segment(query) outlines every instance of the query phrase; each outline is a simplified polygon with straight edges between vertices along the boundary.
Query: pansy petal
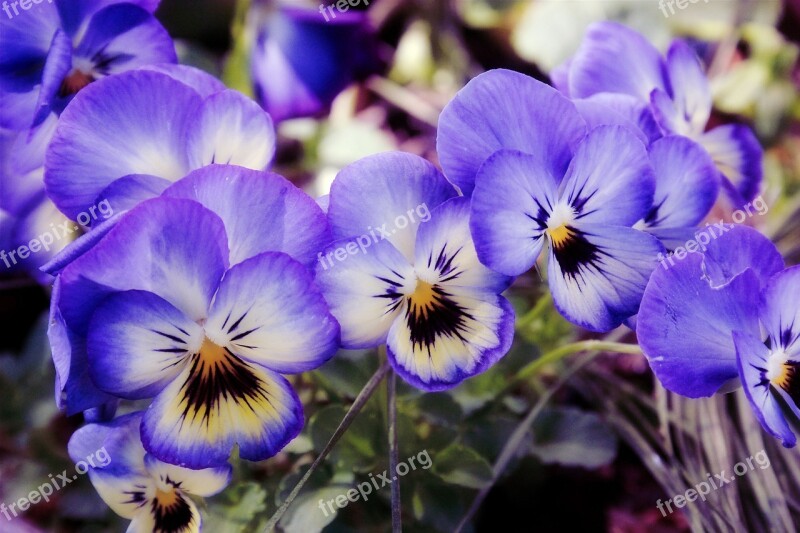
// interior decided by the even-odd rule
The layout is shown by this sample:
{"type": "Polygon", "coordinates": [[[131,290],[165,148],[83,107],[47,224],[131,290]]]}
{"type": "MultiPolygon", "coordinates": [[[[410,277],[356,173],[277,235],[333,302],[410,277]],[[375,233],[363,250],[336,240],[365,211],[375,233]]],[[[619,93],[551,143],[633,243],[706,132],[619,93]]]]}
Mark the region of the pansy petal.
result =
{"type": "Polygon", "coordinates": [[[759,338],[736,330],[733,335],[737,356],[737,365],[746,395],[759,421],[764,429],[773,436],[781,440],[784,446],[788,448],[793,447],[796,443],[796,437],[787,422],[782,412],[780,404],[765,374],[767,370],[767,359],[769,355],[769,350],[759,338]]]}
{"type": "Polygon", "coordinates": [[[630,130],[617,126],[603,126],[591,131],[580,145],[562,183],[563,195],[574,210],[576,219],[585,224],[594,224],[630,226],[644,217],[652,205],[655,184],[654,175],[644,145],[630,130]]]}
{"type": "Polygon", "coordinates": [[[62,114],[46,156],[45,181],[49,195],[62,211],[73,220],[89,206],[110,183],[119,178],[133,174],[150,174],[173,181],[184,176],[189,170],[184,144],[187,125],[201,105],[200,97],[194,90],[166,75],[147,71],[132,71],[103,79],[91,84],[81,91],[62,114]]]}
{"type": "Polygon", "coordinates": [[[113,207],[113,213],[121,213],[129,210],[146,200],[157,197],[172,184],[169,180],[150,175],[130,175],[115,180],[99,194],[93,205],[99,205],[104,202],[113,207]]]}
{"type": "Polygon", "coordinates": [[[172,483],[178,485],[181,491],[203,497],[210,497],[224,490],[231,480],[232,474],[232,467],[227,464],[220,467],[197,470],[188,469],[162,462],[151,455],[146,455],[144,459],[146,469],[151,476],[163,483],[172,483]]]}
{"type": "Polygon", "coordinates": [[[397,152],[389,152],[366,157],[344,168],[337,176],[332,185],[328,215],[335,239],[346,239],[362,236],[388,240],[411,262],[414,258],[414,246],[418,227],[430,216],[430,211],[447,199],[457,195],[456,190],[432,164],[416,155],[397,152]]]}
{"type": "Polygon", "coordinates": [[[793,357],[800,359],[800,308],[797,297],[800,292],[800,267],[794,266],[776,274],[769,280],[763,292],[760,314],[761,320],[772,342],[772,346],[776,349],[780,348],[793,357]]]}
{"type": "Polygon", "coordinates": [[[143,290],[157,294],[179,309],[193,321],[205,319],[212,297],[227,266],[228,253],[224,228],[221,219],[198,203],[183,199],[157,198],[143,203],[125,215],[105,237],[90,250],[78,258],[62,272],[62,293],[59,305],[66,321],[78,334],[86,335],[91,314],[102,299],[112,291],[143,290]]]}
{"type": "Polygon", "coordinates": [[[403,304],[403,314],[394,321],[387,338],[387,353],[392,366],[401,378],[423,391],[437,391],[451,388],[467,378],[485,371],[508,352],[513,338],[514,324],[514,312],[509,302],[501,296],[490,294],[475,295],[473,291],[446,287],[444,289],[413,296],[403,304]]]}
{"type": "Polygon", "coordinates": [[[87,349],[92,380],[102,390],[127,399],[151,398],[159,392],[180,373],[190,354],[199,352],[204,339],[203,328],[188,318],[180,311],[159,296],[145,291],[124,291],[112,295],[105,299],[94,313],[87,336],[87,349]]]}
{"type": "Polygon", "coordinates": [[[643,143],[647,144],[661,137],[661,131],[647,104],[630,95],[607,93],[598,93],[587,98],[572,100],[587,125],[589,130],[606,125],[624,126],[636,134],[643,143]]]}
{"type": "Polygon", "coordinates": [[[657,240],[648,234],[627,227],[611,226],[588,226],[575,226],[564,241],[551,246],[548,268],[548,280],[556,308],[570,321],[592,331],[609,331],[637,312],[646,285],[651,273],[657,264],[657,257],[664,249],[657,240]]]}
{"type": "Polygon", "coordinates": [[[571,102],[556,90],[528,76],[507,70],[492,70],[478,76],[469,82],[444,109],[440,117],[437,141],[437,149],[441,163],[447,177],[460,188],[464,195],[471,196],[478,169],[489,156],[502,148],[540,155],[542,161],[549,165],[548,171],[555,176],[563,176],[577,144],[586,133],[585,123],[571,102]]]}
{"type": "Polygon", "coordinates": [[[240,457],[253,461],[265,460],[278,452],[301,431],[304,421],[302,405],[288,381],[281,375],[244,361],[215,345],[209,343],[193,359],[177,379],[158,395],[145,414],[142,427],[142,439],[146,450],[162,461],[188,468],[197,469],[223,466],[227,461],[234,445],[238,443],[240,457]]]}
{"type": "Polygon", "coordinates": [[[282,373],[299,373],[319,367],[334,355],[339,346],[339,325],[330,313],[324,299],[314,284],[312,274],[302,265],[285,254],[278,252],[267,252],[236,265],[226,273],[217,293],[205,327],[209,339],[242,358],[282,373]]]}
{"type": "Polygon", "coordinates": [[[648,227],[672,228],[693,227],[703,220],[715,203],[719,189],[719,176],[713,162],[703,148],[685,137],[672,136],[658,140],[650,147],[649,154],[654,171],[656,185],[653,205],[644,221],[648,227]]]}
{"type": "MultiPolygon", "coordinates": [[[[755,275],[760,287],[764,287],[769,279],[776,273],[784,268],[784,262],[779,252],[773,243],[766,237],[754,229],[742,225],[735,226],[724,224],[715,224],[698,233],[698,241],[701,242],[700,233],[705,233],[709,237],[714,237],[706,246],[703,264],[703,271],[705,278],[712,287],[718,287],[726,284],[732,279],[747,269],[751,270],[755,275]]],[[[758,291],[758,287],[754,287],[754,291],[758,291]]]]}
{"type": "Polygon", "coordinates": [[[479,261],[470,230],[470,198],[458,197],[447,201],[432,211],[430,220],[421,226],[417,236],[415,268],[419,279],[436,280],[450,288],[462,287],[487,292],[499,293],[506,289],[514,279],[489,269],[479,261]]]}
{"type": "Polygon", "coordinates": [[[535,263],[542,249],[547,219],[556,202],[558,179],[549,172],[549,167],[537,156],[509,150],[501,150],[489,157],[479,170],[473,195],[470,226],[478,256],[483,264],[506,275],[519,275],[530,269],[535,263]]]}
{"type": "Polygon", "coordinates": [[[162,63],[158,64],[150,64],[142,67],[138,70],[163,73],[180,82],[192,88],[204,99],[213,94],[226,90],[226,86],[222,81],[200,69],[186,65],[173,64],[169,63],[162,63]]]}
{"type": "Polygon", "coordinates": [[[698,254],[690,254],[682,259],[676,259],[673,266],[663,264],[654,271],[645,291],[637,319],[637,338],[658,380],[668,389],[684,396],[695,398],[711,396],[727,383],[738,378],[735,349],[731,335],[734,330],[758,334],[759,329],[757,317],[758,283],[754,272],[747,270],[723,287],[712,288],[704,277],[702,266],[703,258],[698,254]]]}
{"type": "Polygon", "coordinates": [[[63,31],[59,30],[55,33],[44,67],[42,77],[42,84],[40,88],[36,108],[36,115],[32,119],[32,125],[39,125],[51,111],[51,103],[61,88],[62,82],[72,67],[72,42],[63,31]]]}
{"type": "Polygon", "coordinates": [[[87,29],[75,51],[75,56],[90,61],[94,73],[109,75],[133,69],[141,65],[177,62],[174,46],[168,33],[153,15],[144,9],[131,3],[123,3],[107,7],[96,13],[91,19],[87,29]]]}
{"type": "Polygon", "coordinates": [[[359,246],[358,241],[354,239],[336,242],[323,252],[319,263],[316,268],[316,280],[330,306],[331,311],[341,326],[342,346],[349,349],[376,347],[384,342],[395,317],[399,316],[401,293],[404,287],[412,288],[416,278],[410,262],[388,241],[368,242],[362,241],[363,247],[359,246]]]}
{"type": "Polygon", "coordinates": [[[189,123],[187,149],[189,163],[193,169],[214,163],[238,165],[259,170],[266,168],[274,156],[275,150],[275,134],[271,118],[252,100],[233,90],[226,90],[207,97],[198,115],[189,123]]]}
{"type": "Polygon", "coordinates": [[[90,457],[94,463],[92,470],[102,470],[104,474],[122,478],[146,473],[144,460],[145,454],[139,436],[142,417],[143,412],[139,411],[120,416],[109,422],[88,424],[77,430],[72,436],[68,445],[68,452],[73,461],[87,461],[90,457]]]}
{"type": "Polygon", "coordinates": [[[692,131],[703,132],[710,117],[712,106],[712,100],[709,82],[697,55],[686,42],[677,39],[670,47],[667,53],[667,67],[671,83],[672,97],[678,111],[690,125],[692,131]]]}
{"type": "Polygon", "coordinates": [[[738,208],[745,202],[753,200],[760,190],[763,174],[762,164],[763,150],[753,131],[745,124],[729,124],[712,129],[698,138],[698,142],[708,151],[718,168],[728,180],[727,185],[733,189],[728,192],[738,208]]]}
{"type": "Polygon", "coordinates": [[[144,9],[150,13],[154,13],[161,0],[82,0],[78,2],[66,1],[57,1],[61,23],[64,28],[71,36],[75,36],[85,29],[86,23],[91,20],[92,16],[109,6],[122,3],[135,5],[144,9]]]}
{"type": "Polygon", "coordinates": [[[67,245],[54,257],[40,267],[41,271],[50,275],[55,276],[75,260],[87,252],[97,244],[116,224],[121,218],[124,212],[120,212],[113,215],[94,226],[90,232],[81,235],[67,245]]]}
{"type": "Polygon", "coordinates": [[[231,264],[236,264],[265,251],[278,251],[286,253],[308,267],[317,259],[317,254],[332,241],[330,228],[325,214],[308,195],[284,178],[276,174],[227,165],[211,165],[193,172],[165,191],[164,196],[195,200],[214,212],[220,217],[225,225],[231,253],[231,264]]]}
{"type": "Polygon", "coordinates": [[[57,278],[54,284],[51,301],[48,330],[47,334],[56,373],[55,386],[55,395],[57,407],[66,411],[67,416],[71,416],[87,409],[99,406],[115,399],[98,388],[90,378],[88,360],[84,339],[73,332],[67,325],[61,313],[58,303],[60,299],[61,285],[61,279],[57,278]]]}
{"type": "Polygon", "coordinates": [[[602,92],[621,93],[636,97],[643,101],[648,101],[651,91],[655,88],[668,89],[668,83],[665,78],[666,67],[660,54],[650,42],[637,32],[621,24],[614,22],[599,22],[590,26],[578,51],[572,59],[569,79],[570,95],[574,98],[583,98],[602,92]]]}

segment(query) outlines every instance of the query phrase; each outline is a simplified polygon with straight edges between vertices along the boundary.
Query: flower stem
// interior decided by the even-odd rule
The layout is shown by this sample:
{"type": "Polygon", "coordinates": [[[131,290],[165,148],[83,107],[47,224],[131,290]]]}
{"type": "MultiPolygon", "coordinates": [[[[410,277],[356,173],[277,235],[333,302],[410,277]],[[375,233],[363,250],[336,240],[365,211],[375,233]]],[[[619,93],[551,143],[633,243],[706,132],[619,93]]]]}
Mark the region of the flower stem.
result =
{"type": "MultiPolygon", "coordinates": [[[[399,461],[398,447],[397,424],[396,383],[396,374],[391,370],[387,378],[387,409],[388,419],[389,457],[390,470],[394,474],[396,474],[399,461]]],[[[392,528],[393,533],[401,533],[402,529],[402,513],[400,487],[400,480],[399,477],[391,485],[392,528]]]]}
{"type": "Polygon", "coordinates": [[[565,345],[546,353],[525,366],[513,377],[506,388],[507,390],[537,374],[544,367],[570,355],[583,352],[598,352],[603,351],[630,354],[642,354],[641,349],[638,345],[598,340],[591,339],[577,342],[565,345]]]}
{"type": "Polygon", "coordinates": [[[305,484],[314,472],[319,468],[368,401],[390,369],[390,364],[384,360],[379,368],[367,382],[358,395],[328,442],[302,478],[292,490],[288,497],[268,522],[265,529],[267,533],[273,532],[277,524],[299,494],[305,484]]]}
{"type": "Polygon", "coordinates": [[[528,328],[531,325],[546,311],[551,308],[552,300],[551,292],[545,292],[537,301],[533,308],[517,320],[516,325],[516,329],[521,330],[528,328]]]}

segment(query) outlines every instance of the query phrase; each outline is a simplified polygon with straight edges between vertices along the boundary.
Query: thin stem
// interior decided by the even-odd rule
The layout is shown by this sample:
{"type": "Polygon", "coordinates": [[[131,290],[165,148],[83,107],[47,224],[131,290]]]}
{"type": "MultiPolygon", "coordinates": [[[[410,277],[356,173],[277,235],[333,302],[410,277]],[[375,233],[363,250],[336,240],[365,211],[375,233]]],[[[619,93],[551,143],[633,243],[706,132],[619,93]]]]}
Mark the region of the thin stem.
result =
{"type": "Polygon", "coordinates": [[[277,524],[290,506],[312,474],[319,468],[357,416],[378,387],[390,368],[388,361],[383,361],[380,367],[364,386],[347,412],[328,442],[305,474],[293,489],[282,505],[270,519],[265,529],[267,533],[273,532],[277,524]]]}
{"type": "MultiPolygon", "coordinates": [[[[390,469],[394,476],[397,472],[397,468],[399,461],[398,447],[397,424],[396,383],[396,374],[391,370],[387,378],[387,405],[389,446],[390,450],[389,459],[390,469]]],[[[400,487],[400,479],[398,476],[391,486],[392,529],[393,533],[401,533],[402,529],[402,513],[400,487]]]]}
{"type": "Polygon", "coordinates": [[[552,302],[552,297],[550,292],[546,292],[539,298],[533,308],[517,320],[516,329],[521,330],[525,329],[532,325],[535,321],[541,317],[543,313],[551,308],[552,302]]]}
{"type": "Polygon", "coordinates": [[[572,343],[555,349],[546,353],[525,366],[512,378],[505,390],[507,390],[537,374],[544,367],[570,355],[583,352],[598,352],[603,351],[630,354],[641,354],[641,348],[637,345],[591,339],[572,343]]]}

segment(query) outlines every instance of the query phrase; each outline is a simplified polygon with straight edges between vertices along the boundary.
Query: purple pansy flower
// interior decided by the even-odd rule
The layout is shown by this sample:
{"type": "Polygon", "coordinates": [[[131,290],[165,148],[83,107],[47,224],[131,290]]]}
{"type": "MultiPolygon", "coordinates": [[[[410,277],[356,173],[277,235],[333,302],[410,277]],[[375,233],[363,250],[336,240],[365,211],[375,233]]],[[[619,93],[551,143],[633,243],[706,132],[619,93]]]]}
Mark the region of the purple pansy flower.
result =
{"type": "MultiPolygon", "coordinates": [[[[324,112],[339,93],[349,85],[379,71],[382,66],[378,56],[378,43],[370,26],[366,13],[353,11],[345,13],[335,12],[335,19],[315,10],[284,6],[267,15],[266,21],[259,26],[256,43],[251,56],[251,71],[257,99],[276,121],[299,117],[314,116],[324,112]]],[[[257,17],[261,13],[258,9],[253,13],[257,17]]]]}
{"type": "Polygon", "coordinates": [[[23,129],[39,124],[52,112],[60,113],[78,91],[95,80],[148,64],[173,63],[177,61],[171,37],[152,14],[158,4],[157,0],[49,0],[37,2],[3,2],[0,17],[0,128],[23,129]]]}
{"type": "Polygon", "coordinates": [[[741,384],[762,426],[789,448],[797,441],[784,416],[784,404],[797,417],[800,394],[797,370],[800,364],[800,310],[796,298],[800,285],[800,269],[796,266],[783,271],[783,260],[775,247],[766,237],[745,226],[726,226],[725,232],[709,243],[704,252],[689,254],[670,267],[659,268],[653,274],[644,295],[638,319],[637,333],[640,344],[656,376],[668,390],[693,398],[709,396],[741,384]]]}
{"type": "Polygon", "coordinates": [[[172,65],[161,65],[135,70],[98,81],[80,92],[59,119],[53,139],[48,148],[45,163],[45,182],[48,194],[61,211],[73,219],[101,201],[108,200],[118,214],[144,199],[156,196],[173,182],[208,164],[230,164],[260,170],[269,166],[275,151],[275,136],[271,119],[256,103],[237,92],[227,89],[216,79],[196,69],[172,65]]]}
{"type": "Polygon", "coordinates": [[[437,145],[446,175],[472,197],[471,229],[480,262],[508,276],[520,275],[534,266],[547,241],[549,248],[548,280],[557,308],[570,320],[588,329],[605,332],[636,313],[641,295],[663,246],[652,236],[632,228],[651,212],[656,183],[644,141],[631,129],[621,126],[600,126],[590,131],[574,104],[554,89],[521,74],[497,69],[474,78],[443,111],[437,145]]]}
{"type": "Polygon", "coordinates": [[[202,469],[224,462],[236,442],[244,459],[260,460],[275,454],[299,432],[303,422],[302,405],[283,374],[315,369],[329,359],[338,348],[339,328],[306,267],[331,238],[324,214],[312,199],[278,175],[230,166],[214,165],[199,169],[166,190],[161,197],[145,201],[126,213],[91,249],[68,265],[57,278],[51,310],[50,338],[57,371],[59,401],[70,413],[96,406],[116,397],[131,399],[155,398],[143,418],[142,437],[146,450],[164,462],[202,469]]]}
{"type": "Polygon", "coordinates": [[[71,438],[68,447],[70,457],[78,464],[86,464],[91,482],[104,502],[118,515],[131,520],[128,532],[167,532],[196,533],[202,530],[202,518],[196,505],[189,495],[208,497],[221,492],[230,482],[232,468],[227,464],[207,469],[193,470],[161,462],[145,451],[139,437],[139,429],[143,417],[141,412],[135,412],[118,418],[110,423],[89,424],[77,430],[71,438]]]}
{"type": "Polygon", "coordinates": [[[674,42],[664,57],[642,36],[633,30],[615,22],[602,22],[591,25],[579,50],[565,65],[555,71],[553,79],[559,89],[574,99],[586,99],[609,93],[634,98],[640,105],[647,104],[664,135],[681,135],[693,139],[706,149],[725,178],[723,182],[726,191],[737,206],[751,200],[757,195],[762,179],[762,149],[751,129],[744,124],[728,124],[706,131],[713,106],[709,84],[699,59],[689,45],[679,40],[674,42]]]}
{"type": "Polygon", "coordinates": [[[510,303],[499,294],[509,286],[511,278],[492,272],[478,261],[469,228],[469,198],[457,197],[457,191],[434,166],[417,156],[399,153],[388,153],[368,157],[343,169],[332,184],[328,215],[336,242],[318,256],[317,280],[342,328],[342,345],[346,348],[366,348],[386,344],[389,359],[396,372],[409,383],[423,390],[432,391],[450,388],[490,367],[509,350],[513,335],[514,313],[510,303]]]}

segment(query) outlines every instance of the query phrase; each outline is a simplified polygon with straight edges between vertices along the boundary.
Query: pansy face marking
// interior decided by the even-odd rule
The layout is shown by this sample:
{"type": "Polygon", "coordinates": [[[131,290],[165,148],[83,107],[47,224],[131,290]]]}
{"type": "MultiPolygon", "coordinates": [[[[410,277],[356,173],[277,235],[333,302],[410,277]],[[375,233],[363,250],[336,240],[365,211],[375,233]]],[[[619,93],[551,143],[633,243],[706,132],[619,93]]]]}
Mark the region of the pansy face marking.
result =
{"type": "Polygon", "coordinates": [[[403,379],[422,390],[441,390],[449,388],[489,367],[508,351],[513,331],[513,309],[500,294],[510,283],[510,278],[491,271],[478,261],[469,228],[469,199],[456,196],[456,191],[430,163],[409,154],[390,153],[371,157],[347,167],[335,180],[332,188],[329,215],[334,233],[341,241],[330,246],[334,249],[354,240],[368,228],[384,227],[399,213],[408,213],[423,204],[430,209],[430,220],[390,233],[371,247],[367,253],[354,255],[334,265],[317,268],[317,281],[342,327],[342,343],[345,348],[373,347],[385,343],[391,365],[403,379]]]}
{"type": "Polygon", "coordinates": [[[192,470],[164,463],[146,453],[139,438],[139,427],[142,422],[143,412],[135,412],[118,418],[109,423],[90,423],[74,433],[69,443],[69,455],[78,462],[91,454],[99,455],[98,449],[109,459],[102,464],[93,463],[88,472],[91,481],[101,498],[119,515],[131,520],[129,532],[182,533],[195,533],[201,530],[202,520],[198,509],[189,495],[207,497],[218,493],[226,487],[231,477],[231,467],[227,464],[208,469],[192,470]]]}

